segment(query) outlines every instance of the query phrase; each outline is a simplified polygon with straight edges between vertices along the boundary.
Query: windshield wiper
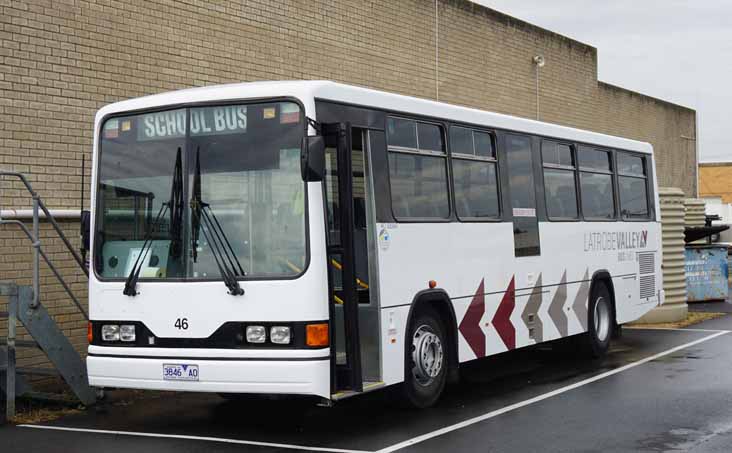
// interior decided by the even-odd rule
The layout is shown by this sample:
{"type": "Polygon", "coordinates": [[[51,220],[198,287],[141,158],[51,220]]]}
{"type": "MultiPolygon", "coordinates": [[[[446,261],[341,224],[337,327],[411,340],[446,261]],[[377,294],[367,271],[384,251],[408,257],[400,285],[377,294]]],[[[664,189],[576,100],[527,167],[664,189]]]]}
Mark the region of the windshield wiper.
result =
{"type": "Polygon", "coordinates": [[[191,209],[191,225],[192,251],[193,261],[197,262],[199,234],[202,231],[206,240],[210,245],[210,249],[222,278],[231,295],[243,295],[244,291],[239,284],[237,277],[246,275],[229,240],[209,204],[202,200],[201,187],[200,149],[196,151],[196,164],[190,203],[191,209]]]}
{"type": "Polygon", "coordinates": [[[181,148],[178,146],[171,190],[171,196],[168,202],[164,202],[160,208],[154,221],[148,227],[143,244],[132,268],[126,280],[123,294],[129,296],[137,296],[136,286],[140,272],[145,262],[147,254],[152,247],[152,238],[153,232],[160,219],[164,216],[167,211],[171,210],[170,231],[172,240],[171,251],[178,250],[174,253],[179,253],[181,245],[179,241],[180,236],[183,207],[183,188],[182,171],[181,148]],[[178,242],[176,246],[176,239],[178,242]]]}

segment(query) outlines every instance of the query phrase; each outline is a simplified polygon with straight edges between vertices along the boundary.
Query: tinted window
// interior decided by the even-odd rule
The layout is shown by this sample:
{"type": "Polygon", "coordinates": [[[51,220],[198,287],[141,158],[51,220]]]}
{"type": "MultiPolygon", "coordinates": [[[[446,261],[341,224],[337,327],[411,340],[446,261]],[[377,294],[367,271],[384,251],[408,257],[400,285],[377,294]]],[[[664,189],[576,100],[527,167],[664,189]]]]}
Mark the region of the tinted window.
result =
{"type": "Polygon", "coordinates": [[[512,207],[521,209],[528,208],[535,209],[535,195],[532,165],[531,146],[529,138],[514,136],[509,136],[507,140],[509,155],[509,184],[511,191],[512,207]]]}
{"type": "Polygon", "coordinates": [[[395,217],[400,218],[447,218],[449,214],[449,208],[447,182],[445,164],[446,158],[407,153],[389,152],[389,166],[392,206],[395,217]]]}
{"type": "Polygon", "coordinates": [[[625,218],[645,218],[649,216],[645,157],[630,154],[618,151],[617,155],[619,194],[621,215],[625,218]]]}
{"type": "Polygon", "coordinates": [[[417,149],[417,142],[416,125],[414,121],[390,117],[387,121],[387,126],[388,142],[390,146],[404,147],[417,149]]]}
{"type": "Polygon", "coordinates": [[[437,125],[424,123],[417,123],[418,139],[418,147],[420,150],[437,151],[445,151],[441,127],[437,125]]]}
{"type": "Polygon", "coordinates": [[[507,166],[509,177],[509,186],[513,219],[515,256],[525,256],[538,255],[540,251],[539,244],[538,221],[536,216],[535,187],[533,179],[533,171],[531,141],[528,137],[515,135],[508,135],[506,139],[507,149],[506,147],[507,166]]]}
{"type": "Polygon", "coordinates": [[[625,177],[621,176],[618,180],[619,186],[619,193],[622,216],[628,218],[643,218],[648,217],[648,205],[646,185],[646,178],[641,178],[625,177]]]}
{"type": "Polygon", "coordinates": [[[456,153],[472,155],[474,154],[474,148],[472,130],[467,128],[454,126],[450,128],[450,147],[452,153],[456,153]]]}
{"type": "Polygon", "coordinates": [[[493,135],[488,133],[475,131],[474,133],[475,151],[476,156],[484,157],[488,157],[495,158],[495,148],[494,144],[493,135]]]}
{"type": "Polygon", "coordinates": [[[499,213],[498,191],[497,186],[496,169],[494,163],[477,160],[456,159],[452,161],[457,214],[462,218],[497,217],[499,213]]]}
{"type": "Polygon", "coordinates": [[[611,219],[615,217],[612,182],[612,175],[596,173],[580,172],[580,183],[582,198],[582,207],[583,213],[586,218],[596,218],[611,219]]]}
{"type": "Polygon", "coordinates": [[[575,172],[571,170],[544,168],[544,180],[546,196],[548,216],[552,218],[577,218],[578,214],[575,180],[575,172]]]}
{"type": "Polygon", "coordinates": [[[643,162],[643,157],[630,155],[626,153],[618,152],[617,155],[618,173],[620,174],[644,176],[645,172],[643,162]]]}
{"type": "Polygon", "coordinates": [[[607,152],[585,147],[580,147],[578,154],[579,166],[582,168],[604,171],[611,171],[610,154],[607,152]]]}
{"type": "Polygon", "coordinates": [[[544,163],[567,166],[574,166],[574,160],[572,154],[572,149],[570,145],[556,143],[548,141],[544,141],[542,144],[542,155],[544,163]]]}

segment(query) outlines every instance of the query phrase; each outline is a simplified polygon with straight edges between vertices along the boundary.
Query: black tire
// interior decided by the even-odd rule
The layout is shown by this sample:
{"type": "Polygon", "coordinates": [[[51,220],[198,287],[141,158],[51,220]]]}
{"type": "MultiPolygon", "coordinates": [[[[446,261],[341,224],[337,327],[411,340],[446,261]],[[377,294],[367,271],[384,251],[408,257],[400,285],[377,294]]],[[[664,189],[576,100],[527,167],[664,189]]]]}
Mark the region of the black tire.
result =
{"type": "Polygon", "coordinates": [[[599,281],[594,284],[588,303],[588,332],[582,336],[583,348],[587,355],[593,358],[599,358],[604,356],[608,351],[615,326],[615,319],[614,302],[605,282],[599,281]]]}
{"type": "Polygon", "coordinates": [[[449,363],[449,345],[443,321],[433,309],[424,308],[416,312],[410,324],[406,338],[404,381],[401,386],[401,394],[403,402],[413,408],[426,408],[435,404],[441,395],[446,385],[449,363]],[[423,355],[422,368],[415,362],[415,355],[420,349],[423,355]]]}

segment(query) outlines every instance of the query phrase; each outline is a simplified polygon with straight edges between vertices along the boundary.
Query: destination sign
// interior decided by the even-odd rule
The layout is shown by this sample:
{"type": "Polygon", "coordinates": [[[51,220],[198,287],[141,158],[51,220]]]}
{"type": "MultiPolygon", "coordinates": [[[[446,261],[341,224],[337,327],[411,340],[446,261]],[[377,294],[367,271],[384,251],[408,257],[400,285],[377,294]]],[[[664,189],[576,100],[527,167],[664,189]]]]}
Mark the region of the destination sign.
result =
{"type": "MultiPolygon", "coordinates": [[[[190,136],[203,136],[245,133],[247,128],[247,106],[225,106],[194,108],[190,109],[190,136]]],[[[186,109],[177,110],[145,114],[138,117],[137,131],[139,141],[168,139],[186,137],[186,109]]]]}

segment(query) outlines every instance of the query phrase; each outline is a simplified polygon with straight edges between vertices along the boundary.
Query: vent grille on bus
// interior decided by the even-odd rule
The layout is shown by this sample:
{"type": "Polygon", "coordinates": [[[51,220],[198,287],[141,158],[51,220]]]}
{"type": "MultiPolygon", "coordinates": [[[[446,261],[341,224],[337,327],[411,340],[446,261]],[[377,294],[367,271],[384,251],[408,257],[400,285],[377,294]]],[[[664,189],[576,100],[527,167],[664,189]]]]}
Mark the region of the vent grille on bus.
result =
{"type": "Polygon", "coordinates": [[[639,286],[640,298],[647,298],[654,297],[656,292],[655,275],[641,275],[639,278],[639,286]]]}
{"type": "Polygon", "coordinates": [[[655,253],[638,253],[639,270],[639,274],[651,274],[655,273],[655,253]]]}

